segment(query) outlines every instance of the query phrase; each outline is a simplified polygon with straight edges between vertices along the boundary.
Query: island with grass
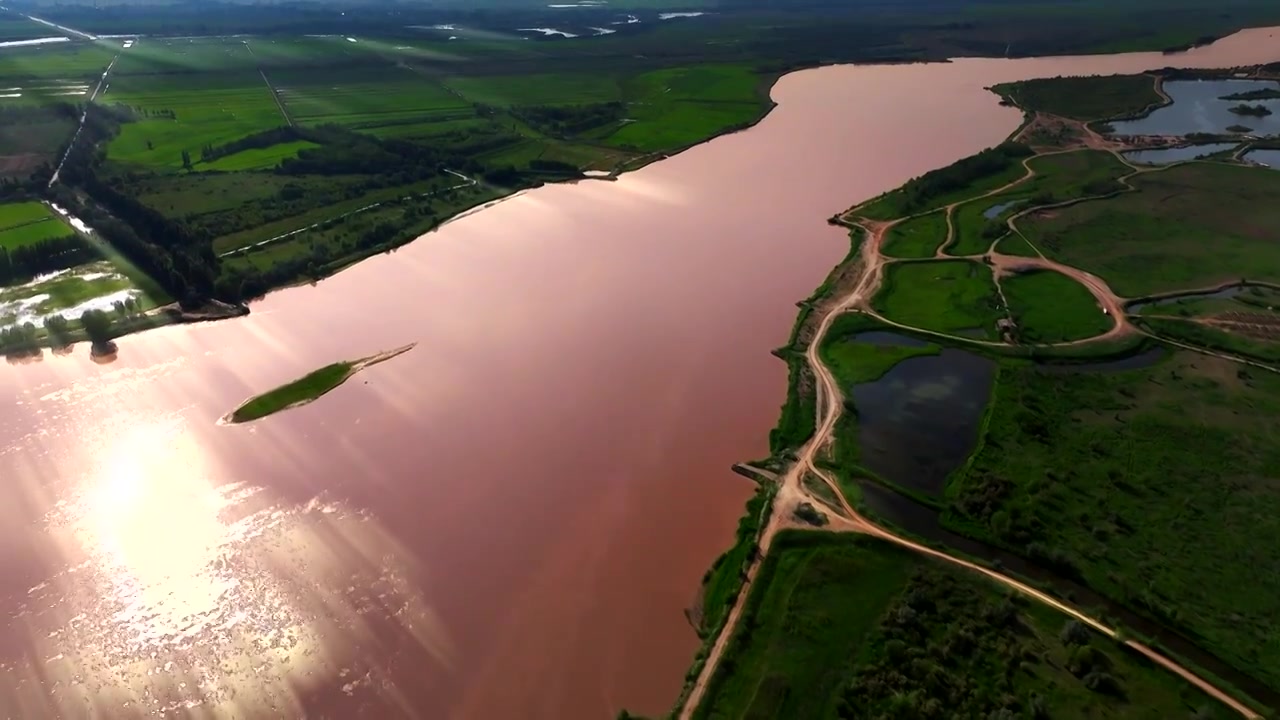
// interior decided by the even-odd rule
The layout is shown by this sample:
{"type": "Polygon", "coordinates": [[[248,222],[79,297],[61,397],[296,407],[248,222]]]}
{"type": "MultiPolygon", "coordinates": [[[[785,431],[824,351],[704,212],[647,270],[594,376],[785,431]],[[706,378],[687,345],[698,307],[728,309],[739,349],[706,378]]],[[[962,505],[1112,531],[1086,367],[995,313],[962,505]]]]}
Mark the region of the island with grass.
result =
{"type": "Polygon", "coordinates": [[[1275,88],[1270,87],[1240,92],[1221,96],[1220,99],[1231,101],[1250,101],[1274,99],[1280,99],[1280,88],[1275,88]]]}
{"type": "Polygon", "coordinates": [[[1254,117],[1264,117],[1273,114],[1271,110],[1265,106],[1260,104],[1251,105],[1242,103],[1228,109],[1235,115],[1254,117]]]}
{"type": "MultiPolygon", "coordinates": [[[[1256,569],[1280,564],[1280,444],[1269,430],[1280,422],[1280,253],[1268,228],[1280,225],[1280,173],[1239,160],[1258,140],[1229,156],[1148,166],[1129,162],[1129,139],[1111,136],[1106,122],[1166,105],[1155,72],[1143,75],[1033,80],[994,87],[1003,100],[1024,110],[1027,121],[1001,145],[924,175],[831,219],[849,230],[853,250],[803,306],[790,340],[776,352],[790,367],[789,393],[766,458],[749,463],[759,484],[733,545],[706,575],[700,606],[689,614],[705,640],[675,711],[679,718],[796,717],[1254,718],[1272,716],[1280,701],[1280,579],[1256,569]]],[[[1156,147],[1178,147],[1189,139],[1169,137],[1156,147]]]]}
{"type": "Polygon", "coordinates": [[[223,424],[239,424],[258,420],[277,413],[311,403],[340,386],[364,369],[392,359],[413,349],[416,344],[412,344],[354,361],[337,362],[318,369],[298,379],[255,397],[250,398],[222,419],[223,424]]]}

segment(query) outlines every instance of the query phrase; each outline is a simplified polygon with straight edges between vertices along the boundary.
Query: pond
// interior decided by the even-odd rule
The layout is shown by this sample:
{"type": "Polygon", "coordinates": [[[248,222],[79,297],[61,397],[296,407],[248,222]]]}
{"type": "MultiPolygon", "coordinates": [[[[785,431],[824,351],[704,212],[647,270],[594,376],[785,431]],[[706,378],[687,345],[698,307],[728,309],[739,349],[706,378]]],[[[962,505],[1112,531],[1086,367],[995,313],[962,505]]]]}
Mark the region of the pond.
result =
{"type": "Polygon", "coordinates": [[[1163,87],[1174,103],[1158,109],[1142,119],[1112,123],[1116,135],[1186,135],[1192,133],[1228,133],[1227,128],[1233,126],[1249,127],[1253,135],[1274,135],[1280,133],[1280,113],[1262,117],[1238,115],[1230,110],[1240,104],[1261,105],[1276,113],[1280,112],[1280,100],[1224,100],[1222,96],[1262,89],[1280,89],[1280,84],[1266,81],[1232,79],[1228,80],[1198,80],[1166,82],[1163,87]]]}
{"type": "Polygon", "coordinates": [[[1209,144],[1195,145],[1182,147],[1135,151],[1124,153],[1124,157],[1131,162],[1147,165],[1161,165],[1190,160],[1199,159],[1230,150],[1238,146],[1234,143],[1213,143],[1209,144]]]}
{"type": "Polygon", "coordinates": [[[853,386],[852,395],[858,414],[860,456],[866,468],[886,479],[912,489],[931,494],[939,491],[948,474],[957,467],[972,450],[994,378],[995,362],[962,350],[944,349],[940,355],[905,359],[878,380],[853,386]]]}
{"type": "Polygon", "coordinates": [[[1244,155],[1244,159],[1267,167],[1273,169],[1280,169],[1280,150],[1264,149],[1252,150],[1244,155]]]}
{"type": "Polygon", "coordinates": [[[983,217],[989,220],[994,219],[1009,209],[1021,204],[1026,201],[1022,200],[1013,200],[992,206],[983,212],[983,217]]]}
{"type": "Polygon", "coordinates": [[[1226,299],[1234,297],[1244,291],[1247,286],[1243,285],[1235,285],[1217,290],[1180,293],[1152,299],[1133,302],[1125,307],[1126,312],[1132,314],[1137,313],[1146,308],[1171,305],[1187,299],[1226,299]]]}

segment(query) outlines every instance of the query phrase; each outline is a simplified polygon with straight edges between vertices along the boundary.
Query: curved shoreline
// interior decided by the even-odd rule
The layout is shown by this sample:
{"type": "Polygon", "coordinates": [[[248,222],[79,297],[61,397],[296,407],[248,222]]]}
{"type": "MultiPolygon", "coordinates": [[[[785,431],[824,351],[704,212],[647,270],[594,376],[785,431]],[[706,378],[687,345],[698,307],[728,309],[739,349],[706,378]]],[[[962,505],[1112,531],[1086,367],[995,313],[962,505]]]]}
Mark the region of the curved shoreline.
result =
{"type": "Polygon", "coordinates": [[[360,372],[375,365],[390,360],[415,348],[416,342],[392,350],[386,351],[352,362],[344,374],[329,387],[311,397],[291,403],[263,415],[241,420],[236,419],[236,415],[256,401],[270,394],[297,382],[296,380],[247,399],[217,421],[217,425],[236,425],[250,423],[283,412],[313,403],[343,385],[360,372]]]}

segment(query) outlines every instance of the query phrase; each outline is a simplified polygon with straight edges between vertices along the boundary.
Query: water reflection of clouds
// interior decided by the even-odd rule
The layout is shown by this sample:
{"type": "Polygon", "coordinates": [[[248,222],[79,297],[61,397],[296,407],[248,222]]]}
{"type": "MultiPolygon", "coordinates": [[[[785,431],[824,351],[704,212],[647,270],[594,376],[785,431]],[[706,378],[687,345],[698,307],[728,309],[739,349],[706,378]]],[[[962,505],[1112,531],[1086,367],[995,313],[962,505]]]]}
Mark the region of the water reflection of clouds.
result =
{"type": "Polygon", "coordinates": [[[369,515],[319,497],[302,504],[282,502],[260,487],[246,483],[212,486],[203,452],[178,417],[134,426],[88,442],[103,461],[45,516],[43,533],[61,561],[53,576],[31,588],[9,620],[9,631],[25,636],[21,647],[9,646],[0,651],[0,673],[8,677],[0,694],[0,715],[26,717],[66,716],[91,708],[113,716],[154,715],[177,711],[203,717],[242,717],[268,709],[274,716],[305,715],[305,695],[326,685],[345,696],[384,689],[385,657],[367,658],[368,638],[387,626],[445,669],[451,664],[451,651],[441,625],[416,591],[416,579],[400,558],[407,556],[369,515]]]}

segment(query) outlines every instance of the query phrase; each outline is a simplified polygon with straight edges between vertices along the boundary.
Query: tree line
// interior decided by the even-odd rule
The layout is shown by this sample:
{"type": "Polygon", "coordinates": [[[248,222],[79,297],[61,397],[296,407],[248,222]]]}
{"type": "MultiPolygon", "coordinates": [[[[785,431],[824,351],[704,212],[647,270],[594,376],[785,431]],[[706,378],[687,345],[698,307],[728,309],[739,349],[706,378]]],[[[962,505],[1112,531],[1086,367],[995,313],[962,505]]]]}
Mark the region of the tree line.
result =
{"type": "Polygon", "coordinates": [[[88,242],[79,236],[73,234],[65,237],[49,239],[11,249],[0,247],[0,285],[19,283],[28,281],[41,274],[75,266],[101,257],[100,253],[88,242]]]}

